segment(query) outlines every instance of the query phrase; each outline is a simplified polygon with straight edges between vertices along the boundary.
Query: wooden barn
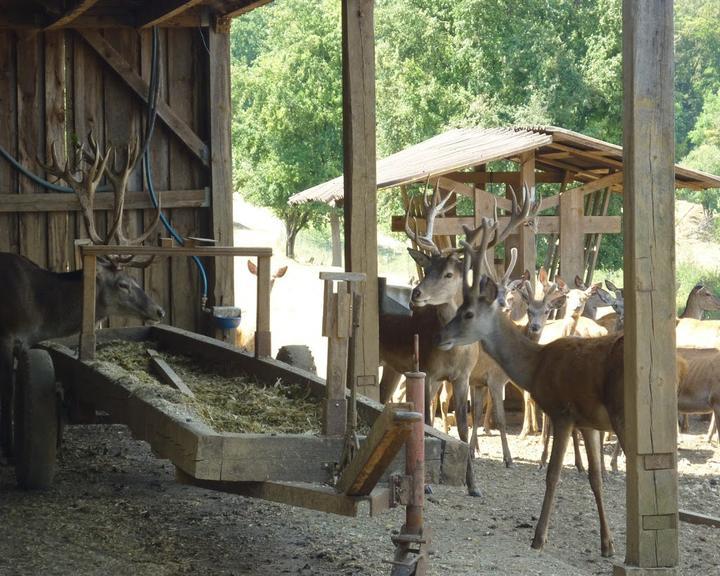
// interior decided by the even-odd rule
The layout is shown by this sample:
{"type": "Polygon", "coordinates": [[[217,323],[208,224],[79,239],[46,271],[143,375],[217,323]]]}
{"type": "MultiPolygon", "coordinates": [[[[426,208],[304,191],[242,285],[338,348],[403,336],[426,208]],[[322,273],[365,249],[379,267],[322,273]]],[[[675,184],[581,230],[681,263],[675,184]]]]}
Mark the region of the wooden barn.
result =
{"type": "MultiPolygon", "coordinates": [[[[50,163],[50,149],[54,143],[62,163],[75,142],[86,142],[91,131],[101,148],[112,145],[120,147],[142,134],[147,113],[153,61],[153,26],[157,26],[159,89],[156,126],[150,146],[152,178],[166,214],[181,236],[213,237],[219,245],[232,245],[231,201],[229,34],[230,18],[264,2],[158,2],[97,0],[36,2],[3,0],[0,7],[0,147],[29,171],[52,180],[39,163],[50,163]]],[[[76,269],[74,241],[88,236],[75,195],[49,190],[21,174],[5,159],[0,159],[0,251],[17,252],[54,271],[76,269]]],[[[173,258],[145,269],[143,283],[168,312],[171,324],[189,329],[202,330],[200,277],[190,259],[173,258]]],[[[138,235],[151,218],[151,201],[137,169],[128,184],[126,225],[130,235],[138,235]]],[[[216,263],[208,259],[209,291],[215,303],[229,305],[233,300],[232,261],[220,258],[216,263]]],[[[97,194],[96,227],[100,235],[106,233],[113,194],[97,194]]]]}

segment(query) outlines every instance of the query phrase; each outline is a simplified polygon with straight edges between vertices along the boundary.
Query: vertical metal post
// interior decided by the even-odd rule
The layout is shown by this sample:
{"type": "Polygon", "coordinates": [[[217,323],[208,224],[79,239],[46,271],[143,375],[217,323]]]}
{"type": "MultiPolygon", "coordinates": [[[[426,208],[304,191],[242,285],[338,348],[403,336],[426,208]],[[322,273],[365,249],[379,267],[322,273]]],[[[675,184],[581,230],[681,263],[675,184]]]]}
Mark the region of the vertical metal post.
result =
{"type": "Polygon", "coordinates": [[[82,253],[83,267],[83,294],[82,325],[80,338],[79,355],[81,360],[94,360],[96,339],[95,335],[96,313],[96,269],[97,263],[95,255],[82,253]]]}

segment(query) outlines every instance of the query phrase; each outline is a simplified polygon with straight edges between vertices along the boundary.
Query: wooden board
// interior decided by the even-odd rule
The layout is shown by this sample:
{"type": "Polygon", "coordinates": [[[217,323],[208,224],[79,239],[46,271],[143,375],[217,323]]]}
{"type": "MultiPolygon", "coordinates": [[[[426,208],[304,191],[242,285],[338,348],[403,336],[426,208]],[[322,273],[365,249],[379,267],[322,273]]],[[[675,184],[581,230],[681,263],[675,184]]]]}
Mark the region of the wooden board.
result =
{"type": "MultiPolygon", "coordinates": [[[[0,124],[3,128],[0,132],[0,145],[12,155],[17,156],[16,122],[17,112],[17,92],[14,83],[16,71],[16,61],[14,57],[15,34],[12,32],[0,31],[0,124]]],[[[0,214],[0,251],[18,252],[17,234],[17,216],[13,214],[0,214]]],[[[17,196],[18,177],[16,172],[4,159],[0,159],[0,187],[17,196]]]]}
{"type": "Polygon", "coordinates": [[[678,563],[678,523],[661,523],[658,518],[677,518],[678,506],[676,456],[677,402],[675,388],[676,369],[675,350],[674,179],[673,38],[673,2],[669,0],[653,2],[632,2],[623,2],[624,130],[625,177],[624,181],[625,285],[625,405],[627,472],[627,537],[626,566],[644,568],[674,568],[678,563]],[[645,465],[649,456],[666,455],[667,467],[663,469],[645,465]]]}
{"type": "Polygon", "coordinates": [[[369,494],[410,435],[415,423],[422,421],[422,414],[410,412],[411,406],[407,404],[399,405],[387,404],[380,416],[376,419],[370,432],[365,442],[344,471],[337,485],[338,490],[352,496],[363,496],[369,494]],[[418,416],[414,420],[404,416],[418,416]]]}
{"type": "Polygon", "coordinates": [[[354,373],[349,375],[356,380],[359,393],[379,400],[378,368],[379,364],[379,338],[377,276],[377,231],[375,97],[375,69],[373,0],[342,0],[343,61],[343,133],[344,163],[345,265],[347,271],[364,273],[368,276],[363,288],[363,305],[357,337],[350,342],[355,356],[354,373]]]}
{"type": "MultiPolygon", "coordinates": [[[[232,246],[233,242],[231,150],[230,133],[231,117],[229,43],[229,34],[216,31],[211,28],[209,30],[209,96],[211,104],[210,109],[210,136],[212,144],[210,167],[213,208],[212,215],[212,236],[218,245],[232,246]]],[[[234,261],[229,258],[219,258],[214,263],[214,279],[211,287],[215,305],[230,306],[234,305],[234,261]]]]}

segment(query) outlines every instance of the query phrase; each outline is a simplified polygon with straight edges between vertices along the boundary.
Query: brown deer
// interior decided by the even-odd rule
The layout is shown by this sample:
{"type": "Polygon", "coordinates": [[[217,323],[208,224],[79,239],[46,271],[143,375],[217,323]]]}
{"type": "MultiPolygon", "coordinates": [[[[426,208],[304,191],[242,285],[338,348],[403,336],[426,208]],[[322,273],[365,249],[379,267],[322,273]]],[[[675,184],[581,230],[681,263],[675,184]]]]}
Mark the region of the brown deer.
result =
{"type": "MultiPolygon", "coordinates": [[[[55,273],[43,269],[24,257],[10,253],[0,253],[0,276],[3,280],[3,297],[0,302],[0,431],[2,448],[7,456],[12,453],[12,433],[11,410],[13,394],[12,380],[13,354],[19,348],[29,348],[43,340],[71,335],[81,329],[83,271],[55,273]]],[[[122,224],[124,199],[128,178],[137,160],[139,148],[137,142],[128,145],[126,163],[121,169],[115,171],[115,153],[110,147],[103,155],[90,134],[90,151],[79,148],[80,161],[89,165],[76,177],[78,170],[70,170],[67,161],[61,169],[53,144],[51,148],[52,162],[45,167],[47,172],[65,181],[78,196],[89,237],[95,244],[140,244],[154,233],[159,221],[160,207],[152,225],[138,238],[126,238],[122,224]],[[95,230],[94,201],[96,189],[103,177],[107,178],[114,188],[115,203],[112,223],[107,234],[104,238],[95,230]]],[[[99,321],[114,315],[156,322],[165,316],[163,309],[150,298],[133,278],[122,270],[127,266],[145,267],[150,261],[138,262],[122,257],[98,258],[96,281],[96,317],[99,321]]]]}
{"type": "MultiPolygon", "coordinates": [[[[463,303],[450,323],[441,331],[438,346],[445,350],[479,341],[487,353],[494,358],[518,386],[528,391],[552,422],[554,439],[547,473],[545,495],[532,546],[539,549],[545,545],[550,516],[564,456],[573,426],[579,428],[583,435],[588,456],[590,485],[595,496],[600,522],[602,556],[611,556],[614,551],[612,538],[605,515],[602,493],[600,438],[597,430],[614,430],[624,446],[624,425],[623,334],[616,334],[592,339],[562,338],[544,346],[528,339],[496,306],[497,286],[493,280],[482,275],[481,264],[484,255],[478,254],[466,243],[466,277],[463,303]]],[[[481,227],[484,234],[494,234],[497,225],[485,219],[481,227]]]]}

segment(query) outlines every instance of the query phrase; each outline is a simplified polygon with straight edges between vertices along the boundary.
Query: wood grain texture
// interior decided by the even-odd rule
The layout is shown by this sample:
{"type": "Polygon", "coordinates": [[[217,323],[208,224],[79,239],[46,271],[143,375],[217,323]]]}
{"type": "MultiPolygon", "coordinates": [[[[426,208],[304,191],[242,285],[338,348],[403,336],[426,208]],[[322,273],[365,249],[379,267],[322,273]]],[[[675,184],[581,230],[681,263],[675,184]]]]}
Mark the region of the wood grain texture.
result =
{"type": "MultiPolygon", "coordinates": [[[[14,32],[6,32],[0,31],[0,124],[3,128],[0,132],[0,145],[12,155],[17,156],[16,122],[17,118],[17,93],[15,88],[16,74],[15,46],[16,42],[14,32]]],[[[18,248],[17,234],[18,230],[18,220],[15,214],[0,214],[0,251],[17,252],[18,248]]],[[[13,195],[17,195],[18,189],[18,177],[16,172],[5,160],[0,160],[0,186],[13,195]]]]}
{"type": "Polygon", "coordinates": [[[625,277],[625,403],[627,446],[627,544],[626,565],[644,568],[675,567],[678,562],[678,528],[663,530],[644,530],[643,517],[677,513],[677,473],[675,467],[665,470],[646,470],[641,455],[675,452],[677,419],[675,339],[674,178],[673,49],[673,2],[669,0],[625,0],[623,4],[624,118],[625,175],[624,179],[625,277]]]}
{"type": "Polygon", "coordinates": [[[375,399],[379,398],[378,374],[379,360],[379,334],[377,280],[377,217],[375,103],[375,68],[373,0],[343,0],[342,11],[343,57],[343,132],[344,164],[345,266],[348,271],[365,273],[368,277],[363,287],[363,307],[357,336],[351,341],[354,371],[351,375],[358,384],[358,392],[375,399]]]}

